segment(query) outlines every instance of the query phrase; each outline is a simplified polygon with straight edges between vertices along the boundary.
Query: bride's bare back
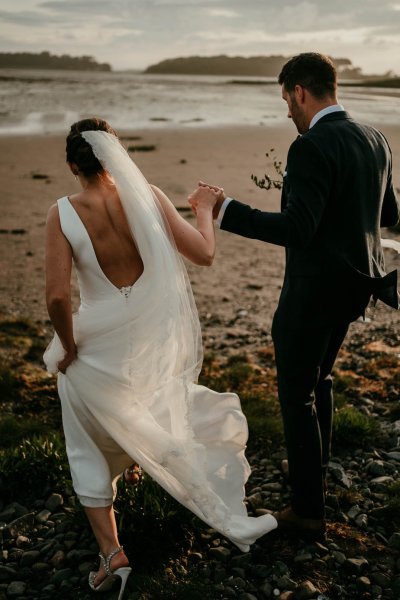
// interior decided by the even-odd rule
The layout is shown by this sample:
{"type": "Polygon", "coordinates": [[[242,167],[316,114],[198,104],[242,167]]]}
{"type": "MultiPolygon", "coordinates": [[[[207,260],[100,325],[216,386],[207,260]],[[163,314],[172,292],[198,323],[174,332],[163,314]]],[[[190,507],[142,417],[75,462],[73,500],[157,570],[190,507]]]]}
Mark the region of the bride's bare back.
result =
{"type": "Polygon", "coordinates": [[[69,196],[69,200],[85,227],[91,240],[99,265],[107,279],[118,288],[133,285],[143,272],[143,263],[134,242],[121,202],[115,189],[106,187],[88,190],[69,196]]]}

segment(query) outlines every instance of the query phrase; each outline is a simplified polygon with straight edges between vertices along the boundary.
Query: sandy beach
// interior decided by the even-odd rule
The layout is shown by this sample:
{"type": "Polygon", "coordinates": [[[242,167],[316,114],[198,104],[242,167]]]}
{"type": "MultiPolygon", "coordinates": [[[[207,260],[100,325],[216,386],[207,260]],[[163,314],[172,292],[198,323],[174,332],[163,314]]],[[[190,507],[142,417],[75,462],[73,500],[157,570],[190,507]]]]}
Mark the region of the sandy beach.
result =
{"type": "MultiPolygon", "coordinates": [[[[1,292],[0,311],[2,317],[23,316],[44,323],[50,335],[44,298],[44,234],[47,209],[58,197],[78,191],[78,185],[65,165],[64,139],[61,135],[0,137],[0,173],[2,181],[0,239],[1,292]]],[[[149,181],[161,187],[178,207],[186,207],[188,194],[200,179],[223,186],[229,195],[265,210],[279,210],[280,192],[259,190],[251,180],[251,174],[274,174],[271,159],[265,158],[265,152],[274,149],[273,155],[285,163],[288,147],[297,134],[293,125],[289,120],[287,125],[272,127],[201,128],[136,131],[120,133],[125,146],[154,145],[155,149],[149,152],[135,152],[131,155],[149,181]]],[[[188,267],[201,319],[206,349],[224,353],[241,349],[249,351],[270,342],[270,329],[273,313],[277,303],[284,272],[284,252],[282,248],[218,231],[218,249],[214,264],[211,268],[188,267]]],[[[381,329],[400,335],[400,314],[380,305],[369,314],[370,322],[353,324],[352,331],[364,330],[374,340],[375,332],[381,329]]],[[[393,151],[395,185],[400,188],[400,125],[380,127],[388,139],[393,151]]],[[[387,250],[387,270],[400,266],[400,257],[387,250]]],[[[382,236],[400,238],[399,234],[382,230],[382,236]]],[[[185,217],[193,219],[189,212],[183,212],[185,217]]],[[[75,286],[74,297],[77,305],[77,291],[75,286]]]]}

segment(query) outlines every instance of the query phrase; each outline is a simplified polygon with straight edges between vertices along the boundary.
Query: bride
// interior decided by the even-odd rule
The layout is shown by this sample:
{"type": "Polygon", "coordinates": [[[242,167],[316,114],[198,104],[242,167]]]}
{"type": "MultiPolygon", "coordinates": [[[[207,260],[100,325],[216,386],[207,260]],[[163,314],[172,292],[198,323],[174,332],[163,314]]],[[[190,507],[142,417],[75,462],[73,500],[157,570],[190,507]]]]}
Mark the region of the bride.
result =
{"type": "Polygon", "coordinates": [[[185,221],[160,189],[149,184],[123,148],[111,127],[103,120],[92,117],[73,124],[66,143],[67,164],[82,186],[82,192],[61,198],[49,210],[46,231],[46,295],[48,311],[56,332],[43,357],[49,372],[57,372],[67,452],[75,491],[84,508],[100,548],[100,570],[89,575],[89,585],[96,591],[108,590],[116,579],[121,579],[120,599],[131,570],[128,559],[119,543],[113,507],[117,480],[129,465],[136,462],[170,494],[210,526],[216,529],[244,551],[259,537],[276,527],[276,519],[269,514],[256,518],[248,517],[244,503],[244,485],[250,472],[244,453],[248,432],[238,396],[232,393],[219,394],[196,384],[202,361],[201,335],[197,312],[181,254],[197,265],[212,265],[215,248],[212,210],[220,194],[209,189],[198,197],[197,229],[185,221]],[[80,308],[72,315],[70,284],[72,262],[75,266],[80,290],[80,308]]]}

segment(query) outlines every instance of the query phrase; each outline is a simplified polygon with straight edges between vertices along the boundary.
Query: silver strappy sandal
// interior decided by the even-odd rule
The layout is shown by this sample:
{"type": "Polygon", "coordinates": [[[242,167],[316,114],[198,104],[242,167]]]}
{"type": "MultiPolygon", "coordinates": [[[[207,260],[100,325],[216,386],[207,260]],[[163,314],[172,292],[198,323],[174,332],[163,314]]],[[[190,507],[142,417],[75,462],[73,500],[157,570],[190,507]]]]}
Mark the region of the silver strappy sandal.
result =
{"type": "Polygon", "coordinates": [[[101,552],[99,555],[104,566],[106,577],[99,585],[95,586],[94,583],[98,573],[93,571],[89,573],[89,585],[92,590],[96,592],[102,592],[109,591],[112,587],[117,579],[120,578],[121,582],[121,586],[118,600],[122,600],[123,595],[127,580],[132,570],[131,567],[123,567],[119,568],[114,571],[111,571],[110,566],[112,558],[121,551],[123,550],[122,545],[114,550],[107,556],[104,556],[101,552]]]}

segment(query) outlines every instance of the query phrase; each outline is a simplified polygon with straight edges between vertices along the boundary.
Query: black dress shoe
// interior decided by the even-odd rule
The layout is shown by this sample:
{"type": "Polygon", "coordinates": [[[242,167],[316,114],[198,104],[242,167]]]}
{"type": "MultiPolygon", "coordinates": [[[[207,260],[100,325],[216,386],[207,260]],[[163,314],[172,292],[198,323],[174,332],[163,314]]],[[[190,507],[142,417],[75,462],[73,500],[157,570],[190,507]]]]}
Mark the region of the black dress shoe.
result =
{"type": "Polygon", "coordinates": [[[296,515],[291,507],[289,506],[282,510],[283,511],[272,513],[278,523],[278,532],[284,532],[299,537],[308,541],[316,541],[325,539],[326,533],[326,525],[324,519],[307,518],[296,515]]]}

